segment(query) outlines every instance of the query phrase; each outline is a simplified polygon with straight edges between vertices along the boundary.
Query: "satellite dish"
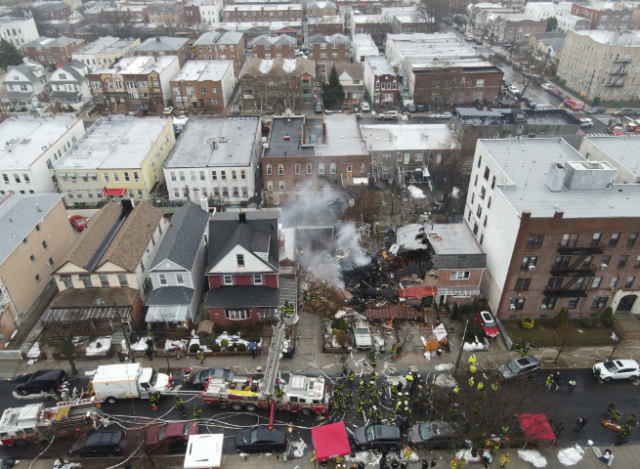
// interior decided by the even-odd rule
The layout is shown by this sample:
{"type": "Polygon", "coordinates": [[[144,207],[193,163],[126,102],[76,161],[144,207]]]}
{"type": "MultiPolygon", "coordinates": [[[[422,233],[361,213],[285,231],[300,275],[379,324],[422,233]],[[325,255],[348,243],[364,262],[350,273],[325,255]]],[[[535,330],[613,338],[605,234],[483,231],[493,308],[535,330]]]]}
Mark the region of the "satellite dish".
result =
{"type": "Polygon", "coordinates": [[[96,304],[99,306],[103,303],[101,299],[98,298],[96,301],[96,304]]]}

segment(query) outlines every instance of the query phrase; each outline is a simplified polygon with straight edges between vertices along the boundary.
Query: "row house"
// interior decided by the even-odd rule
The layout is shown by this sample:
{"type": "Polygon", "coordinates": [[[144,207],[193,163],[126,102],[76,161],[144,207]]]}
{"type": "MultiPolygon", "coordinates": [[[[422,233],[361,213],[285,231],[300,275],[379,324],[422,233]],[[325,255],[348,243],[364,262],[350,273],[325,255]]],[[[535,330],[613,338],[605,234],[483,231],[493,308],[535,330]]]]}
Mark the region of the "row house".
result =
{"type": "Polygon", "coordinates": [[[1,97],[3,103],[12,109],[27,111],[31,111],[37,108],[44,97],[44,93],[47,82],[47,76],[48,72],[44,65],[24,57],[22,64],[9,66],[5,75],[3,84],[6,91],[1,97]]]}
{"type": "Polygon", "coordinates": [[[340,34],[344,33],[344,23],[342,17],[338,14],[333,16],[325,16],[309,17],[307,20],[308,35],[313,35],[318,34],[327,35],[340,34]]]}
{"type": "Polygon", "coordinates": [[[303,34],[302,19],[292,21],[278,21],[246,22],[223,22],[215,26],[215,31],[220,32],[238,32],[244,35],[244,44],[248,47],[251,41],[258,36],[266,34],[275,36],[284,34],[296,39],[297,43],[302,43],[303,39],[303,34]]]}
{"type": "Polygon", "coordinates": [[[243,110],[265,111],[268,106],[272,106],[277,110],[291,109],[295,112],[305,108],[311,108],[313,104],[313,85],[316,74],[316,66],[313,60],[300,57],[296,59],[286,59],[282,57],[277,57],[273,59],[250,59],[246,61],[238,77],[240,84],[242,96],[243,110]]]}
{"type": "Polygon", "coordinates": [[[302,20],[302,4],[279,4],[273,5],[228,5],[223,8],[222,15],[223,20],[227,22],[251,22],[274,21],[287,21],[302,20]]]}
{"type": "Polygon", "coordinates": [[[380,55],[378,47],[369,34],[352,34],[353,46],[352,56],[354,62],[364,62],[366,57],[376,57],[380,55]]]}
{"type": "Polygon", "coordinates": [[[290,36],[286,35],[273,36],[261,35],[251,41],[250,45],[253,54],[253,58],[264,59],[269,59],[279,57],[293,59],[294,57],[296,45],[296,40],[290,36]]]}
{"type": "Polygon", "coordinates": [[[88,74],[96,107],[101,110],[110,110],[118,104],[126,104],[129,111],[152,110],[159,112],[171,98],[170,80],[180,72],[178,56],[162,56],[157,59],[150,57],[128,57],[121,59],[111,67],[96,70],[88,74]]]}
{"type": "Polygon", "coordinates": [[[71,6],[63,2],[49,2],[33,6],[32,12],[36,18],[50,20],[66,20],[72,13],[71,6]]]}
{"type": "Polygon", "coordinates": [[[383,46],[386,39],[387,34],[391,32],[391,24],[389,19],[385,19],[382,14],[373,14],[369,15],[361,14],[354,14],[351,16],[350,27],[350,32],[353,38],[353,34],[365,34],[370,36],[377,46],[383,46]]]}
{"type": "Polygon", "coordinates": [[[165,179],[170,200],[184,202],[189,200],[199,203],[203,197],[211,201],[210,205],[225,205],[229,204],[245,206],[255,199],[260,182],[258,169],[260,161],[261,147],[261,122],[259,116],[226,117],[202,116],[191,116],[184,127],[174,148],[164,164],[165,179]]]}
{"type": "Polygon", "coordinates": [[[597,2],[589,5],[577,3],[572,4],[571,14],[581,17],[589,19],[590,23],[589,29],[595,30],[596,29],[614,31],[618,31],[627,29],[634,30],[640,28],[640,19],[638,16],[639,9],[611,2],[607,3],[603,2],[597,2]]]}
{"type": "Polygon", "coordinates": [[[88,24],[95,24],[116,23],[120,22],[129,23],[140,24],[149,22],[148,14],[150,6],[146,4],[136,4],[114,3],[100,2],[91,7],[86,9],[83,15],[88,24]]]}
{"type": "Polygon", "coordinates": [[[314,60],[320,73],[324,75],[328,63],[332,63],[343,64],[350,63],[351,55],[351,40],[347,37],[341,34],[336,34],[329,36],[318,34],[308,37],[309,59],[314,60]]]}
{"type": "Polygon", "coordinates": [[[340,83],[342,86],[345,94],[343,103],[343,107],[349,109],[353,106],[357,106],[365,100],[364,65],[361,63],[340,64],[330,63],[327,66],[327,74],[335,67],[337,71],[340,83]]]}
{"type": "Polygon", "coordinates": [[[337,16],[338,12],[338,9],[335,3],[327,0],[314,0],[307,3],[306,6],[307,17],[337,16]]]}
{"type": "Polygon", "coordinates": [[[128,39],[122,39],[110,36],[106,36],[84,46],[73,53],[72,58],[86,64],[93,70],[105,67],[109,67],[119,59],[125,57],[129,57],[133,55],[133,50],[140,45],[140,39],[126,38],[128,39]]]}
{"type": "Polygon", "coordinates": [[[488,35],[496,40],[500,42],[519,43],[528,43],[530,38],[537,34],[542,34],[546,32],[547,23],[547,19],[535,21],[524,15],[518,14],[512,14],[510,15],[500,15],[492,22],[488,35]]]}
{"type": "Polygon", "coordinates": [[[263,199],[268,205],[284,205],[306,195],[320,194],[324,192],[344,189],[367,180],[369,169],[369,156],[354,114],[333,113],[323,115],[322,134],[318,137],[305,134],[305,117],[274,117],[268,143],[264,148],[262,157],[263,199]]]}
{"type": "Polygon", "coordinates": [[[198,10],[199,20],[204,23],[210,25],[219,23],[221,19],[221,13],[225,3],[224,0],[191,0],[185,7],[186,9],[193,8],[198,10]]]}
{"type": "Polygon", "coordinates": [[[422,18],[420,14],[413,12],[415,13],[405,13],[393,15],[390,22],[390,26],[391,32],[395,34],[402,33],[425,33],[430,32],[433,28],[422,18]]]}
{"type": "Polygon", "coordinates": [[[85,41],[81,39],[71,38],[64,36],[56,38],[51,38],[42,36],[37,39],[22,46],[22,49],[26,57],[47,67],[52,71],[61,64],[67,63],[71,58],[73,53],[85,45],[85,41]]]}
{"type": "Polygon", "coordinates": [[[200,61],[209,61],[232,60],[234,65],[234,73],[237,74],[241,69],[245,59],[243,33],[236,31],[222,32],[213,31],[202,34],[193,44],[193,50],[195,53],[195,58],[200,61]]]}
{"type": "Polygon", "coordinates": [[[182,110],[194,109],[202,109],[217,114],[222,114],[230,102],[236,82],[232,60],[221,61],[188,61],[178,74],[172,78],[170,85],[172,94],[173,105],[182,110]]]}
{"type": "Polygon", "coordinates": [[[182,67],[191,57],[191,49],[188,38],[170,37],[158,36],[146,40],[133,50],[133,55],[141,57],[153,57],[157,59],[164,56],[178,56],[179,66],[182,67]]]}
{"type": "Polygon", "coordinates": [[[374,107],[395,109],[397,106],[398,96],[399,76],[387,58],[383,56],[370,56],[364,58],[364,83],[374,107]]]}
{"type": "Polygon", "coordinates": [[[92,95],[88,75],[90,70],[87,65],[75,60],[71,60],[66,64],[54,70],[50,78],[49,85],[51,89],[50,99],[52,103],[56,103],[63,107],[70,107],[77,110],[82,108],[92,100],[92,95]]]}
{"type": "Polygon", "coordinates": [[[178,25],[184,23],[184,5],[181,3],[151,3],[147,12],[149,23],[154,23],[160,25],[168,24],[171,25],[178,25]]]}

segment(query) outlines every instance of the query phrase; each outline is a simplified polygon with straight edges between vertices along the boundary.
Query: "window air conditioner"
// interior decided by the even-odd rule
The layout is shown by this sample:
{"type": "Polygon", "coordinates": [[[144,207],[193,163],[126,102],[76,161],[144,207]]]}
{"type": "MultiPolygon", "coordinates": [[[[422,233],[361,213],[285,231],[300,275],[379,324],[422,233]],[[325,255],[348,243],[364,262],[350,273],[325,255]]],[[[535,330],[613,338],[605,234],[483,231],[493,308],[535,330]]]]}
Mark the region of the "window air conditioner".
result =
{"type": "Polygon", "coordinates": [[[608,268],[608,265],[604,263],[601,263],[600,265],[600,269],[605,270],[608,268]]]}
{"type": "Polygon", "coordinates": [[[543,305],[545,304],[541,305],[541,309],[544,310],[548,309],[547,308],[547,305],[543,305]]]}
{"type": "Polygon", "coordinates": [[[534,271],[535,270],[535,266],[533,265],[529,265],[528,268],[530,271],[534,271]]]}
{"type": "Polygon", "coordinates": [[[510,305],[510,310],[516,310],[516,306],[514,305],[510,305]]]}

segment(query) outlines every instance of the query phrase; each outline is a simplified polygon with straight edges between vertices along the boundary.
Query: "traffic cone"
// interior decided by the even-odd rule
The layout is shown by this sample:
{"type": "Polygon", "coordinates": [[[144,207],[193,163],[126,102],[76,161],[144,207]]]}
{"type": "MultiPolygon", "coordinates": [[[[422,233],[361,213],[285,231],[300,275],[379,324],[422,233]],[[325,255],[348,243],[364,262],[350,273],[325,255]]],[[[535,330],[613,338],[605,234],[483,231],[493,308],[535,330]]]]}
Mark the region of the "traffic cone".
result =
{"type": "Polygon", "coordinates": [[[157,405],[154,404],[152,407],[152,411],[157,411],[158,409],[157,405]]]}

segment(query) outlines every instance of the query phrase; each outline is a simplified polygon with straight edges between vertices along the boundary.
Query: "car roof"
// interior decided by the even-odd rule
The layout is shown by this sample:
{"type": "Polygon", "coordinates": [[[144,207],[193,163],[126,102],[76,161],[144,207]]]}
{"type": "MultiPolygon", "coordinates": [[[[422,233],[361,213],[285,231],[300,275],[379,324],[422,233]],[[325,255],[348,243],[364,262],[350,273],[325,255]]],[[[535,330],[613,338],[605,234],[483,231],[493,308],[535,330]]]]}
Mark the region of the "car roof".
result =
{"type": "Polygon", "coordinates": [[[123,432],[121,431],[105,431],[91,434],[85,441],[85,445],[101,445],[113,443],[117,443],[121,439],[123,432]]]}
{"type": "Polygon", "coordinates": [[[617,360],[617,359],[612,361],[621,368],[632,367],[638,368],[639,366],[637,362],[633,360],[629,359],[623,359],[617,360]]]}
{"type": "Polygon", "coordinates": [[[63,370],[59,369],[56,369],[52,370],[41,370],[35,373],[35,377],[34,380],[57,379],[62,375],[63,371],[63,370]]]}
{"type": "Polygon", "coordinates": [[[526,366],[533,364],[537,364],[539,363],[537,359],[536,358],[531,356],[529,356],[525,357],[519,358],[515,360],[518,365],[523,367],[526,366]]]}

